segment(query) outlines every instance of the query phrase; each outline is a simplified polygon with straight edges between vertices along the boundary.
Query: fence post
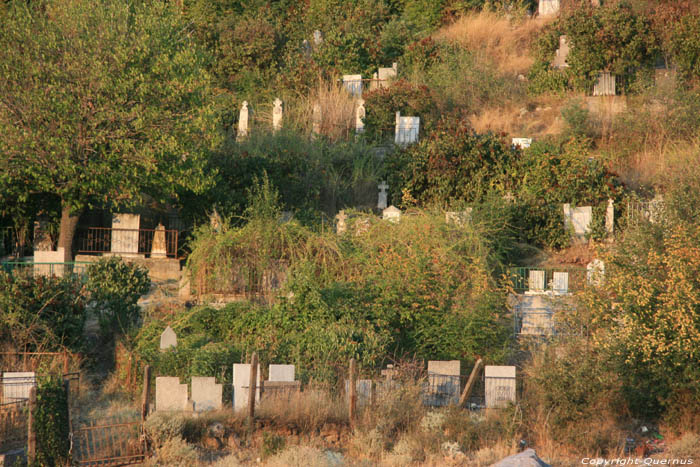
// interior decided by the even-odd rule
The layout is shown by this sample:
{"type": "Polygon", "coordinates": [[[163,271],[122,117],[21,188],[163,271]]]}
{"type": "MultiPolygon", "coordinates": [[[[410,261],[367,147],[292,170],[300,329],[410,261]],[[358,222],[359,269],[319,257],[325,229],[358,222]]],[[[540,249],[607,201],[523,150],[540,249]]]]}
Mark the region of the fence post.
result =
{"type": "Polygon", "coordinates": [[[67,350],[64,350],[63,353],[63,369],[64,375],[68,373],[69,367],[69,359],[67,350]]]}
{"type": "Polygon", "coordinates": [[[356,362],[355,358],[351,358],[350,362],[349,371],[349,418],[351,425],[353,422],[355,417],[357,396],[356,391],[356,383],[357,373],[356,362]]]}
{"type": "Polygon", "coordinates": [[[464,408],[471,393],[476,383],[477,377],[483,363],[482,359],[480,357],[476,362],[465,387],[460,398],[458,406],[464,408]]]}
{"type": "Polygon", "coordinates": [[[256,383],[257,377],[258,357],[256,351],[252,355],[251,359],[249,387],[248,400],[248,423],[252,429],[254,420],[255,413],[255,404],[257,385],[256,383]]]}
{"type": "Polygon", "coordinates": [[[144,377],[142,397],[141,406],[141,419],[143,423],[145,421],[149,411],[150,387],[150,383],[151,369],[150,365],[145,365],[144,370],[144,377]]]}
{"type": "Polygon", "coordinates": [[[73,433],[72,426],[71,412],[70,393],[70,382],[68,379],[64,379],[63,384],[64,390],[66,394],[66,406],[68,419],[68,423],[69,433],[73,433]]]}
{"type": "Polygon", "coordinates": [[[34,413],[36,406],[36,386],[30,387],[27,426],[28,433],[27,450],[27,459],[29,465],[33,465],[36,457],[36,433],[34,417],[34,413]]]}

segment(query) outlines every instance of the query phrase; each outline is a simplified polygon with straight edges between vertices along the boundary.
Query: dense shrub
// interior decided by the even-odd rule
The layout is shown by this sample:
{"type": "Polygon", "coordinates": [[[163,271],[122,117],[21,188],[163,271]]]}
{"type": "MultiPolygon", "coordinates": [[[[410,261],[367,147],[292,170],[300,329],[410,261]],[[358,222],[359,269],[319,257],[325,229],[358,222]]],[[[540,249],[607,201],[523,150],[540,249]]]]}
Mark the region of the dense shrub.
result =
{"type": "Polygon", "coordinates": [[[54,466],[65,465],[69,458],[69,450],[71,446],[69,428],[68,395],[63,385],[62,379],[52,377],[42,381],[38,384],[36,396],[37,402],[33,414],[36,433],[36,451],[35,466],[54,466]]]}
{"type": "Polygon", "coordinates": [[[697,39],[700,35],[700,15],[690,15],[681,18],[673,30],[670,42],[670,47],[674,63],[677,67],[681,77],[687,81],[700,79],[700,45],[697,39]]]}

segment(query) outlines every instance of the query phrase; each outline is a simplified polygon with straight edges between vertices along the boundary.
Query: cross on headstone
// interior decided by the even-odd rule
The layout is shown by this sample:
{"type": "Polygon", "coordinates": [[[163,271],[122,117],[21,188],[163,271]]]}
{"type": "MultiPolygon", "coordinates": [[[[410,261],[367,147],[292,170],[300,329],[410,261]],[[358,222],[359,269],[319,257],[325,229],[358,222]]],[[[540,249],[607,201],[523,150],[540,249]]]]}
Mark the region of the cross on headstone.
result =
{"type": "Polygon", "coordinates": [[[387,191],[389,186],[386,181],[382,181],[378,186],[379,191],[378,196],[378,201],[377,208],[384,210],[387,206],[387,191]]]}
{"type": "Polygon", "coordinates": [[[347,228],[346,222],[347,218],[347,216],[344,211],[345,210],[341,210],[336,216],[337,222],[336,227],[336,231],[338,235],[340,235],[346,232],[347,228]]]}
{"type": "Polygon", "coordinates": [[[387,381],[392,381],[396,371],[394,368],[393,364],[387,364],[387,368],[383,370],[381,370],[381,375],[385,377],[387,381]]]}

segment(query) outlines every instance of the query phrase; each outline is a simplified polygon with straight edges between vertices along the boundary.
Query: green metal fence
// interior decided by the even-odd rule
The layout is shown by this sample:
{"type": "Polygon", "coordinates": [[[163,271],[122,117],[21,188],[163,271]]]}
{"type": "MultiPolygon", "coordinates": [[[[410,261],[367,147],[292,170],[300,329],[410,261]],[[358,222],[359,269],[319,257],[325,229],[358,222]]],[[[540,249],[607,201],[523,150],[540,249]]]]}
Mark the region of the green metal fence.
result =
{"type": "Polygon", "coordinates": [[[44,263],[26,262],[0,262],[0,270],[10,274],[18,273],[19,272],[36,275],[55,276],[61,276],[73,274],[83,276],[86,274],[87,266],[92,262],[48,262],[44,263]]]}
{"type": "Polygon", "coordinates": [[[517,292],[521,293],[527,291],[551,291],[561,293],[576,292],[584,289],[587,281],[587,272],[586,268],[580,267],[547,268],[541,267],[515,267],[510,269],[510,278],[513,289],[517,292]],[[562,275],[554,273],[566,273],[565,279],[562,275]]]}

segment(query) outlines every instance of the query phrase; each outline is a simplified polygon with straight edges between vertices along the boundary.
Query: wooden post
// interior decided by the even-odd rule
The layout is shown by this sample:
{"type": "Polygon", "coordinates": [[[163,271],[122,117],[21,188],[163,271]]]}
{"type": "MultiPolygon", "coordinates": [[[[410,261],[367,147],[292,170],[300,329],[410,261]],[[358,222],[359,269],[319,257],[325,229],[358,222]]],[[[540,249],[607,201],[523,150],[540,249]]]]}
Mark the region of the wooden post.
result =
{"type": "Polygon", "coordinates": [[[72,426],[71,412],[70,395],[70,381],[68,380],[64,380],[63,383],[64,389],[66,396],[66,405],[68,421],[69,433],[73,433],[72,426]]]}
{"type": "Polygon", "coordinates": [[[476,362],[465,387],[460,398],[458,406],[464,408],[471,393],[476,382],[478,374],[483,364],[483,360],[479,358],[476,362]]]}
{"type": "Polygon", "coordinates": [[[355,417],[357,397],[356,390],[356,383],[357,373],[356,362],[355,358],[351,358],[350,362],[349,373],[349,398],[349,418],[351,425],[353,422],[355,417]]]}
{"type": "Polygon", "coordinates": [[[68,352],[64,350],[63,355],[63,371],[64,375],[68,373],[69,369],[69,359],[68,352]]]}
{"type": "Polygon", "coordinates": [[[29,465],[33,465],[36,457],[36,435],[34,413],[36,406],[36,386],[30,388],[29,399],[29,403],[27,425],[28,434],[27,449],[27,459],[29,465]]]}
{"type": "Polygon", "coordinates": [[[141,406],[141,417],[142,421],[145,421],[148,415],[149,411],[150,389],[151,371],[150,365],[145,365],[144,370],[144,376],[142,397],[141,406]]]}
{"type": "Polygon", "coordinates": [[[253,427],[254,418],[255,414],[255,404],[257,385],[257,377],[258,357],[256,352],[252,353],[251,361],[249,386],[248,399],[248,422],[251,428],[253,427]]]}

